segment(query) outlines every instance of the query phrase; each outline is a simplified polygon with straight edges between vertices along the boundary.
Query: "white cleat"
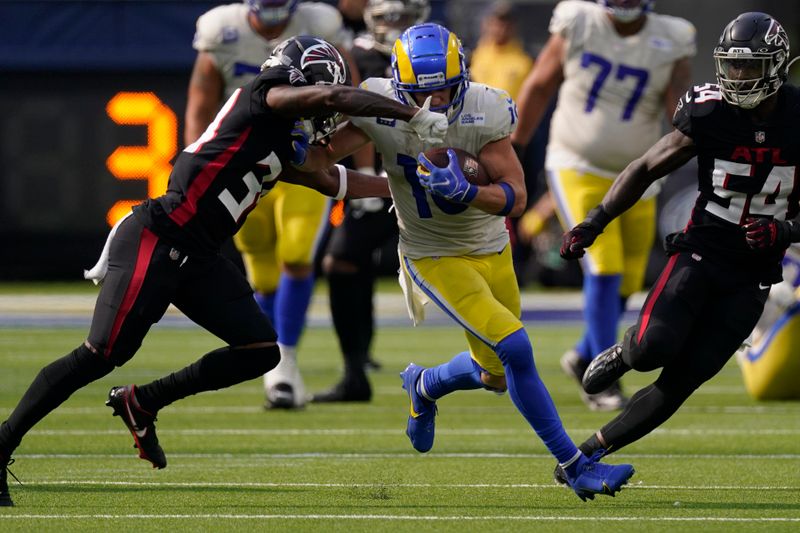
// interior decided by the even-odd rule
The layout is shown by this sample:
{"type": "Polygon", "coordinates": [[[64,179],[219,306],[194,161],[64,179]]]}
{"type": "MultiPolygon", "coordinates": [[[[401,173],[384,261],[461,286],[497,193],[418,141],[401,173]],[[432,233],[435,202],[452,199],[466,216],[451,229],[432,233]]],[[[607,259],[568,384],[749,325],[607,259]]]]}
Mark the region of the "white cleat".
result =
{"type": "Polygon", "coordinates": [[[296,348],[284,346],[279,343],[281,358],[277,366],[272,370],[264,375],[264,383],[266,399],[265,408],[273,409],[274,408],[291,409],[304,407],[308,401],[306,389],[296,361],[296,348]]]}

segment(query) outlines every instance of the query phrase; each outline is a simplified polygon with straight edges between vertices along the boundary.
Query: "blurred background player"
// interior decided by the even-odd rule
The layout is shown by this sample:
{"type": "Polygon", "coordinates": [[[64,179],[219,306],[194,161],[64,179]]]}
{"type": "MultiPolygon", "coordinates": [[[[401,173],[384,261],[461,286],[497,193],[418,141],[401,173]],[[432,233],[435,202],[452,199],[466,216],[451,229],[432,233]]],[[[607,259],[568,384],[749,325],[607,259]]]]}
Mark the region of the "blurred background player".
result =
{"type": "MultiPolygon", "coordinates": [[[[664,116],[671,117],[679,98],[690,85],[690,59],[695,53],[695,29],[683,19],[653,13],[651,0],[600,0],[596,3],[568,0],[556,5],[550,24],[551,35],[521,91],[519,101],[519,126],[511,138],[514,143],[525,144],[538,124],[550,101],[558,93],[557,105],[552,119],[546,164],[548,185],[562,225],[570,229],[601,201],[616,175],[632,160],[638,157],[661,136],[664,116]]],[[[649,255],[654,241],[657,187],[652,187],[636,205],[611,223],[582,261],[585,331],[578,343],[561,358],[562,369],[579,383],[592,358],[616,342],[620,318],[628,297],[642,288],[649,255]]],[[[618,382],[605,391],[590,395],[580,392],[585,403],[593,410],[614,410],[622,408],[627,401],[618,382]]]]}
{"type": "MultiPolygon", "coordinates": [[[[296,348],[303,330],[314,284],[313,258],[316,245],[327,223],[329,200],[314,190],[280,182],[266,199],[260,203],[234,238],[260,307],[275,324],[282,355],[280,364],[265,377],[266,407],[302,407],[306,401],[305,387],[296,363],[296,348]]],[[[338,47],[343,56],[348,59],[349,38],[337,8],[314,2],[300,3],[296,0],[247,0],[243,3],[218,6],[198,18],[193,46],[198,51],[189,86],[186,113],[185,141],[189,145],[204,131],[225,99],[236,89],[256,75],[263,60],[278,43],[291,36],[312,35],[325,39],[338,47]]]]}
{"type": "MultiPolygon", "coordinates": [[[[329,284],[330,310],[344,360],[344,374],[341,380],[330,389],[313,395],[313,402],[366,401],[371,400],[371,388],[365,369],[371,358],[370,352],[374,329],[374,312],[373,305],[376,255],[390,241],[397,241],[398,233],[396,217],[390,211],[392,200],[379,198],[368,198],[348,202],[342,224],[334,229],[331,235],[323,265],[329,284]]],[[[427,19],[430,8],[427,0],[368,0],[364,15],[369,32],[355,39],[352,55],[363,78],[385,78],[391,76],[391,54],[394,43],[404,30],[427,19]]],[[[376,169],[374,149],[369,148],[370,157],[359,160],[358,171],[366,173],[380,171],[380,162],[376,169]]]]}
{"type": "Polygon", "coordinates": [[[507,92],[480,84],[470,84],[461,43],[455,34],[440,25],[427,23],[409,27],[395,43],[392,55],[392,78],[368,78],[361,87],[417,107],[428,101],[431,109],[446,113],[450,125],[444,141],[435,145],[419,143],[402,123],[392,120],[361,120],[354,117],[332,137],[323,154],[319,148],[307,157],[309,168],[325,167],[373,141],[387,173],[399,227],[400,280],[414,325],[424,320],[424,305],[432,301],[463,327],[469,348],[446,363],[429,369],[410,363],[401,374],[411,404],[406,432],[415,450],[426,453],[433,447],[437,400],[454,391],[471,389],[508,390],[513,403],[568,473],[569,484],[582,500],[598,494],[614,495],[634,472],[631,465],[608,466],[580,453],[567,435],[550,396],[536,371],[531,344],[520,318],[520,295],[513,268],[505,217],[521,213],[525,204],[524,174],[508,137],[516,125],[516,109],[507,92]],[[434,166],[420,152],[436,145],[460,148],[477,155],[493,182],[482,187],[468,183],[450,151],[450,164],[442,169],[434,166]]]}
{"type": "Polygon", "coordinates": [[[367,28],[364,19],[364,11],[368,0],[339,0],[337,3],[337,8],[341,15],[344,28],[348,32],[350,43],[359,35],[365,32],[367,28]]]}
{"type": "MultiPolygon", "coordinates": [[[[661,369],[656,381],[636,392],[622,412],[579,446],[585,454],[615,452],[645,436],[669,419],[701,385],[717,374],[740,347],[762,316],[771,285],[782,281],[782,260],[790,244],[800,242],[800,185],[797,181],[797,169],[800,164],[800,139],[795,126],[800,120],[800,88],[787,84],[790,50],[788,36],[778,21],[766,13],[750,12],[739,15],[724,28],[713,54],[718,84],[695,85],[679,102],[673,119],[674,129],[628,165],[599,204],[592,209],[584,220],[564,235],[560,254],[566,259],[579,258],[615,217],[631,207],[651,183],[697,156],[697,198],[684,230],[667,236],[665,245],[670,258],[646,299],[636,324],[627,330],[622,340],[593,359],[582,379],[584,389],[591,393],[602,390],[630,370],[645,372],[661,369]]],[[[556,479],[564,479],[556,466],[556,479]]]]}
{"type": "Polygon", "coordinates": [[[800,353],[800,269],[800,246],[792,244],[783,260],[783,281],[772,286],[763,312],[745,348],[737,354],[745,385],[750,396],[757,400],[800,400],[800,353]]]}
{"type": "MultiPolygon", "coordinates": [[[[532,68],[535,60],[526,52],[520,37],[516,18],[519,14],[510,1],[500,0],[490,4],[481,20],[479,39],[470,57],[469,66],[471,80],[507,91],[516,102],[522,84],[532,68]]],[[[518,152],[525,174],[528,206],[547,188],[543,185],[544,178],[540,175],[543,168],[548,125],[544,119],[526,148],[518,152]]],[[[523,286],[527,278],[525,272],[527,263],[531,257],[530,239],[517,240],[516,235],[519,217],[507,220],[512,236],[512,255],[519,282],[523,286]]]]}

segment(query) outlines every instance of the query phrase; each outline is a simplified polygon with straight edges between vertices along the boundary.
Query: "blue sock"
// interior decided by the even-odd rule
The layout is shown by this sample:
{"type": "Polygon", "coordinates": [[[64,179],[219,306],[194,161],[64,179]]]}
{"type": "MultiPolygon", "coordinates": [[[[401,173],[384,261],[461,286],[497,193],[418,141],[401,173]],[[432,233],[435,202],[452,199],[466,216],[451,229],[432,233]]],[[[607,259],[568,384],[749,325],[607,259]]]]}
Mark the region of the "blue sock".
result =
{"type": "Polygon", "coordinates": [[[254,292],[254,298],[262,311],[269,319],[274,326],[275,320],[275,299],[276,293],[274,292],[268,293],[254,292]]]}
{"type": "Polygon", "coordinates": [[[305,324],[306,314],[313,293],[314,281],[314,276],[310,275],[305,278],[293,278],[282,272],[275,301],[275,327],[280,343],[289,346],[297,346],[305,324]]]}
{"type": "Polygon", "coordinates": [[[472,359],[469,352],[465,351],[458,354],[446,363],[427,369],[421,374],[424,388],[420,393],[432,400],[436,400],[453,391],[478,389],[483,387],[480,375],[480,368],[472,359]]]}
{"type": "Polygon", "coordinates": [[[552,454],[562,463],[568,462],[576,456],[578,449],[566,433],[549,393],[538,375],[533,358],[533,350],[524,328],[505,337],[496,347],[496,352],[504,366],[509,394],[514,404],[523,416],[530,424],[552,454]]]}
{"type": "Polygon", "coordinates": [[[584,312],[591,355],[592,359],[601,352],[616,343],[621,304],[619,292],[621,280],[621,275],[586,275],[584,281],[585,308],[584,312]]]}

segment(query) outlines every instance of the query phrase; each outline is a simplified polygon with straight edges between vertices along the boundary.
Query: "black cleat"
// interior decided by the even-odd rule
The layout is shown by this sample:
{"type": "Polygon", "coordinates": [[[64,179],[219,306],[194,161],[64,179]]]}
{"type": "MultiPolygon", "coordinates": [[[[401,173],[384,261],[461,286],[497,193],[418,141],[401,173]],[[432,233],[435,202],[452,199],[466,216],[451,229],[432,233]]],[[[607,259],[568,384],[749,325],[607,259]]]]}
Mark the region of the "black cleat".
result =
{"type": "Polygon", "coordinates": [[[569,482],[566,473],[561,465],[557,463],[553,475],[555,483],[559,485],[563,485],[569,487],[569,482]]]}
{"type": "Polygon", "coordinates": [[[121,418],[132,435],[135,442],[134,447],[139,450],[139,457],[152,463],[153,467],[161,469],[167,466],[166,458],[163,450],[159,444],[154,423],[156,419],[155,415],[146,411],[140,407],[135,397],[135,385],[113,387],[109,393],[106,405],[113,408],[113,415],[121,418]]]}
{"type": "Polygon", "coordinates": [[[565,374],[574,379],[581,386],[580,395],[583,402],[593,411],[611,411],[623,409],[627,403],[628,399],[623,393],[620,385],[618,381],[614,383],[606,390],[596,394],[587,394],[582,387],[582,380],[590,362],[580,357],[576,350],[572,349],[563,354],[560,360],[560,365],[565,374]]]}
{"type": "Polygon", "coordinates": [[[623,392],[619,381],[615,381],[610,387],[600,393],[590,394],[582,391],[581,395],[583,400],[590,409],[594,411],[614,411],[624,409],[627,404],[629,399],[623,392]]]}
{"type": "Polygon", "coordinates": [[[342,380],[331,388],[325,391],[313,394],[311,402],[316,403],[351,402],[370,402],[372,393],[369,382],[365,381],[356,383],[352,380],[342,380]]]}
{"type": "Polygon", "coordinates": [[[622,345],[618,343],[609,348],[598,355],[592,360],[583,376],[582,385],[585,392],[589,394],[597,394],[607,390],[615,384],[630,368],[622,359],[622,345]]]}
{"type": "Polygon", "coordinates": [[[13,500],[11,498],[8,485],[8,475],[9,473],[19,482],[15,475],[8,470],[8,466],[14,462],[14,460],[0,455],[0,507],[9,507],[14,506],[13,500]]]}

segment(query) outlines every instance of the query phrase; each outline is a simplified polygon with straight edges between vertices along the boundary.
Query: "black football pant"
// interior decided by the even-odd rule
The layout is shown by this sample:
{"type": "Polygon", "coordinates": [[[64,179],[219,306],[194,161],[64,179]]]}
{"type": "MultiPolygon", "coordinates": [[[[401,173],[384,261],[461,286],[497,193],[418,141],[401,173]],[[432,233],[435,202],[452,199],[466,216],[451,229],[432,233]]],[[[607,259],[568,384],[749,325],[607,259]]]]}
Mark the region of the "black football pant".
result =
{"type": "Polygon", "coordinates": [[[333,230],[326,254],[336,259],[356,265],[357,272],[331,272],[327,274],[329,284],[331,316],[345,362],[345,381],[366,382],[364,366],[368,359],[374,332],[373,302],[375,277],[374,272],[375,253],[391,240],[397,241],[398,229],[395,215],[389,211],[390,202],[384,199],[384,207],[378,211],[366,212],[348,207],[343,223],[333,230]]]}
{"type": "MultiPolygon", "coordinates": [[[[623,412],[600,430],[608,451],[615,451],[649,433],[667,420],[698,387],[718,373],[751,332],[762,312],[769,291],[748,273],[715,264],[689,252],[682,252],[672,256],[646,299],[637,323],[626,332],[623,342],[623,360],[635,370],[646,371],[663,368],[656,381],[633,395],[623,412]]],[[[581,449],[585,452],[601,446],[591,437],[581,449]]]]}
{"type": "Polygon", "coordinates": [[[120,225],[110,247],[108,271],[98,297],[88,339],[95,352],[83,345],[42,369],[6,422],[0,426],[0,453],[10,455],[30,428],[78,389],[110,372],[116,366],[121,366],[135,354],[152,325],[160,320],[171,302],[196,323],[225,341],[229,346],[211,352],[185,368],[137,389],[137,398],[144,409],[153,412],[180,398],[203,391],[218,389],[261,376],[276,365],[280,357],[277,345],[244,349],[245,345],[276,342],[276,334],[269,321],[256,304],[247,280],[232,262],[218,255],[204,259],[187,258],[184,253],[166,243],[131,216],[120,225]]]}

